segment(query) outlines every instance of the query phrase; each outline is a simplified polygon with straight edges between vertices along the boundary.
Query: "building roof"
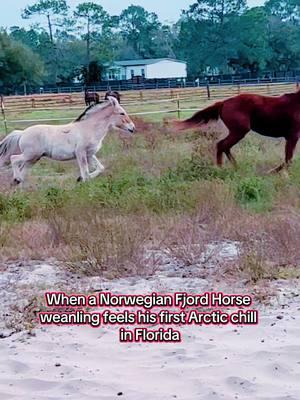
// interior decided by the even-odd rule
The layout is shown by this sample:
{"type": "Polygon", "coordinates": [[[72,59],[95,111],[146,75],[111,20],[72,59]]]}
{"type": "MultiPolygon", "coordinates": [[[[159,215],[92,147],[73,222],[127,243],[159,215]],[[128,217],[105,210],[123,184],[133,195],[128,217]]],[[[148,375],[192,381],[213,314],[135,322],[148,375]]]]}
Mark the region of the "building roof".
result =
{"type": "Polygon", "coordinates": [[[140,59],[132,60],[118,61],[114,61],[113,64],[114,65],[126,67],[128,66],[147,65],[154,64],[163,61],[171,61],[181,63],[187,64],[185,63],[187,62],[179,60],[170,58],[157,58],[155,59],[140,59]]]}

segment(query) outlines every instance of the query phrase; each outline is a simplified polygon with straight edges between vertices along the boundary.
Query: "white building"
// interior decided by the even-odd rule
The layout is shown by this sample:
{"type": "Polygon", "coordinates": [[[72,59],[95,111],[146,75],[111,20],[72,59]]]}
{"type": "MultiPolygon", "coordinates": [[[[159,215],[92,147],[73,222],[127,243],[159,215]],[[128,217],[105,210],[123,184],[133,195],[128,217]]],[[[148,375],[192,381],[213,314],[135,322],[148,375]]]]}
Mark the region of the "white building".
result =
{"type": "Polygon", "coordinates": [[[136,77],[141,77],[147,79],[187,78],[187,66],[186,62],[169,58],[161,58],[159,59],[142,59],[122,61],[116,61],[106,69],[106,80],[128,80],[133,79],[136,77]]]}

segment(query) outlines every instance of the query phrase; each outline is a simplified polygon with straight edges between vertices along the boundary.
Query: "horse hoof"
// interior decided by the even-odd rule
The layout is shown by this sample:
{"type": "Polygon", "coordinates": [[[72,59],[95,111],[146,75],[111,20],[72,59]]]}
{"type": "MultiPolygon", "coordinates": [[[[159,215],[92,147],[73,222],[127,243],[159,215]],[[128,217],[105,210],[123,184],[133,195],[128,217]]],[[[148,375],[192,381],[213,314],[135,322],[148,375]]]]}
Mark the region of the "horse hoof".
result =
{"type": "Polygon", "coordinates": [[[284,169],[284,165],[281,165],[277,167],[272,169],[267,172],[268,175],[273,175],[277,174],[283,170],[284,169]]]}
{"type": "Polygon", "coordinates": [[[19,185],[21,182],[21,180],[17,178],[16,177],[13,181],[13,185],[19,185]]]}
{"type": "Polygon", "coordinates": [[[77,179],[77,182],[82,182],[83,180],[83,179],[80,175],[77,179]]]}

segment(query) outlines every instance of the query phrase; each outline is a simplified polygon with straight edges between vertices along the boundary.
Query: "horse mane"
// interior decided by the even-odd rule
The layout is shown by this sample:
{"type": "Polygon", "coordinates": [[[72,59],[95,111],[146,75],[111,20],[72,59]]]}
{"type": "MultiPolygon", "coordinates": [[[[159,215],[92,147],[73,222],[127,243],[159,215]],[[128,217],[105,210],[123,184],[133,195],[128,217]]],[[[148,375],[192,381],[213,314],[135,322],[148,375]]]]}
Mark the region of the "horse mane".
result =
{"type": "Polygon", "coordinates": [[[105,100],[95,104],[93,104],[87,107],[84,111],[84,112],[79,115],[73,122],[79,122],[86,118],[90,113],[90,111],[96,108],[99,109],[103,109],[110,105],[111,104],[110,102],[105,100]]]}

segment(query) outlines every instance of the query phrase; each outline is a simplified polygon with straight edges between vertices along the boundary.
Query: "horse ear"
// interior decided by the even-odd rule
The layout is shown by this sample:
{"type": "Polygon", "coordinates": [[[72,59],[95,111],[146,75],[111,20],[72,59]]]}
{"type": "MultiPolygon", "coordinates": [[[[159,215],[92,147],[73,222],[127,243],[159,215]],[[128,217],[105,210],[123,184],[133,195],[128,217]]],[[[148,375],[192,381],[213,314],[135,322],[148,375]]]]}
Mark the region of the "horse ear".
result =
{"type": "Polygon", "coordinates": [[[108,99],[113,106],[116,107],[119,105],[119,104],[116,98],[112,96],[108,96],[108,99]]]}

